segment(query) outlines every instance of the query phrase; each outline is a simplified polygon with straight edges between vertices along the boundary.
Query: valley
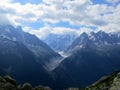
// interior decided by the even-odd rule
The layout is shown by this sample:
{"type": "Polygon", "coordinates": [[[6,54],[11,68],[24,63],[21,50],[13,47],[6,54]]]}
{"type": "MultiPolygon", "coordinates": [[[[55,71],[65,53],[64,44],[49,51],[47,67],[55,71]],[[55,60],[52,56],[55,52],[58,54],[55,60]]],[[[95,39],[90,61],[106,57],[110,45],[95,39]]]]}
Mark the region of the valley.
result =
{"type": "MultiPolygon", "coordinates": [[[[11,76],[17,80],[19,84],[22,83],[28,82],[32,84],[33,86],[40,85],[47,86],[53,89],[54,90],[62,90],[71,87],[82,88],[90,85],[102,77],[108,75],[113,72],[120,70],[120,39],[119,34],[109,33],[104,32],[102,31],[87,33],[83,33],[79,36],[75,38],[75,37],[70,40],[66,39],[68,38],[67,36],[61,39],[62,38],[53,38],[56,45],[60,47],[60,43],[65,45],[64,49],[62,49],[58,48],[53,50],[53,47],[51,47],[46,44],[47,42],[43,40],[43,41],[34,35],[24,32],[21,27],[14,27],[10,25],[1,25],[0,28],[0,76],[9,75],[11,76]],[[69,44],[67,42],[72,43],[68,45],[69,44]],[[65,42],[60,42],[63,41],[65,42]]],[[[53,35],[51,38],[51,42],[53,40],[52,39],[53,35]]]]}
{"type": "Polygon", "coordinates": [[[120,27],[120,0],[1,0],[0,3],[0,90],[120,90],[120,27]]]}

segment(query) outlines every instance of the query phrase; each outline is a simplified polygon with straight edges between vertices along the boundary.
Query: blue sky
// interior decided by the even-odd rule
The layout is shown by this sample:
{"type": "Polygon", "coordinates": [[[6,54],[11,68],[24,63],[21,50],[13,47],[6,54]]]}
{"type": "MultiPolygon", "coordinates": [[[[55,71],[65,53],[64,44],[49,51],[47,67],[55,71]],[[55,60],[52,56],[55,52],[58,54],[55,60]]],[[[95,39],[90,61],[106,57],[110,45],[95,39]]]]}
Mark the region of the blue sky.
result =
{"type": "Polygon", "coordinates": [[[38,4],[43,0],[14,0],[14,2],[20,2],[22,4],[30,3],[33,4],[38,4]]]}
{"type": "MultiPolygon", "coordinates": [[[[113,3],[108,2],[107,0],[92,0],[92,1],[94,4],[107,4],[107,5],[113,6],[113,3]]],[[[118,0],[118,2],[116,4],[119,4],[120,3],[120,1],[118,0]]],[[[115,1],[113,0],[113,1],[115,1]]],[[[111,1],[112,1],[112,0],[111,1]]]]}
{"type": "MultiPolygon", "coordinates": [[[[30,3],[35,4],[39,4],[39,3],[43,1],[41,0],[14,0],[14,2],[20,2],[22,4],[30,3]]],[[[105,0],[90,0],[95,4],[104,4],[113,5],[105,0]]],[[[120,1],[118,2],[117,3],[117,4],[120,3],[120,1]]],[[[113,0],[113,1],[114,1],[115,0],[113,0]]]]}
{"type": "Polygon", "coordinates": [[[5,1],[1,1],[0,8],[0,15],[2,19],[0,22],[0,24],[5,23],[11,24],[15,26],[19,25],[22,26],[23,30],[30,33],[34,34],[41,38],[42,38],[51,33],[54,33],[59,34],[59,32],[67,33],[72,34],[73,32],[76,33],[81,34],[79,33],[86,32],[102,30],[106,32],[118,32],[120,31],[118,27],[119,27],[120,23],[120,0],[3,0],[5,1]]]}

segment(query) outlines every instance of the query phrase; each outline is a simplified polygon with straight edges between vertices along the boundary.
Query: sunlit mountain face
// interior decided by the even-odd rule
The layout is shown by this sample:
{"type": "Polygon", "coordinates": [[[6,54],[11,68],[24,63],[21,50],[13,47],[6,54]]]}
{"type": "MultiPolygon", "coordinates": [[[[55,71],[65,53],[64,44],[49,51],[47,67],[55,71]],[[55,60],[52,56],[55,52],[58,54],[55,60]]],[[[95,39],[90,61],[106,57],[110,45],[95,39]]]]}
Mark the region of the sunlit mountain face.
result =
{"type": "MultiPolygon", "coordinates": [[[[47,90],[51,88],[54,90],[64,90],[67,88],[83,88],[88,86],[96,82],[100,78],[116,71],[120,71],[120,31],[119,27],[120,23],[120,0],[99,0],[101,1],[95,0],[56,0],[58,1],[50,0],[23,0],[25,1],[17,0],[3,0],[0,4],[0,77],[0,90],[6,90],[1,85],[8,83],[11,85],[18,85],[16,88],[23,88],[17,84],[23,84],[26,82],[30,83],[34,86],[39,85],[48,86],[47,90]],[[11,78],[4,78],[5,75],[8,75],[14,78],[15,80],[11,78]],[[15,84],[16,80],[19,83],[15,84]]],[[[98,88],[94,90],[102,90],[98,88]]],[[[27,87],[30,87],[29,83],[27,87]]],[[[111,90],[110,88],[105,90],[111,90]]],[[[108,78],[113,81],[115,80],[108,78]]],[[[38,88],[34,90],[39,90],[38,88]]],[[[40,90],[43,88],[42,86],[40,90]]]]}

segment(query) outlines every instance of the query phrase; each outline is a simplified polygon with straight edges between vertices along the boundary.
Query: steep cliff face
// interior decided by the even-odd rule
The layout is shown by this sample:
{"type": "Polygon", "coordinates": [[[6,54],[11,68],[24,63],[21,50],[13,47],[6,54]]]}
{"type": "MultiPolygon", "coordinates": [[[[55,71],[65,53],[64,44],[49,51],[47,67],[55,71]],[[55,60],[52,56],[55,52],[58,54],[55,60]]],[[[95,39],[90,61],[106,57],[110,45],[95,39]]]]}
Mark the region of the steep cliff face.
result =
{"type": "MultiPolygon", "coordinates": [[[[49,60],[53,58],[60,57],[60,55],[52,50],[49,46],[34,35],[24,32],[20,26],[16,27],[14,27],[11,25],[0,25],[0,38],[2,38],[5,40],[0,40],[2,44],[3,43],[8,41],[5,41],[8,40],[12,42],[16,42],[24,44],[24,46],[30,50],[36,57],[36,61],[40,63],[45,65],[45,63],[49,62],[49,60]]],[[[12,47],[12,44],[10,43],[6,45],[8,46],[6,47],[12,47]]],[[[3,47],[1,46],[0,46],[1,48],[3,47]]]]}
{"type": "Polygon", "coordinates": [[[60,57],[60,55],[53,51],[48,45],[43,42],[38,38],[34,35],[24,32],[21,27],[14,27],[10,25],[0,25],[0,76],[9,75],[13,77],[20,83],[26,82],[30,82],[32,85],[36,85],[40,84],[45,85],[51,85],[52,78],[50,74],[46,69],[46,63],[50,62],[48,61],[50,60],[57,57],[60,57]]]}

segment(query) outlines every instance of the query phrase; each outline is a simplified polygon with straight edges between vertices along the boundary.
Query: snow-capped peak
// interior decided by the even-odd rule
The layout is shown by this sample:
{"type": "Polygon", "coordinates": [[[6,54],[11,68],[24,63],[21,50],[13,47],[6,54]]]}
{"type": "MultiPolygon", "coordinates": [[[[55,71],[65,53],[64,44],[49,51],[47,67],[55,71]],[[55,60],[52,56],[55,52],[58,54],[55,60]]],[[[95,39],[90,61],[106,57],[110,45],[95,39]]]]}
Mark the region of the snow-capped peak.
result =
{"type": "Polygon", "coordinates": [[[85,32],[80,35],[77,39],[73,41],[72,45],[68,48],[68,50],[71,49],[73,49],[77,47],[77,48],[80,47],[78,48],[89,47],[93,47],[91,48],[98,47],[103,47],[108,45],[112,45],[115,44],[113,45],[117,44],[117,46],[120,42],[120,36],[119,38],[120,35],[113,33],[108,33],[101,31],[97,31],[99,32],[92,32],[88,34],[86,33],[85,32]]]}

